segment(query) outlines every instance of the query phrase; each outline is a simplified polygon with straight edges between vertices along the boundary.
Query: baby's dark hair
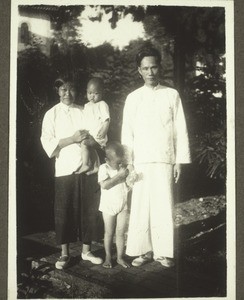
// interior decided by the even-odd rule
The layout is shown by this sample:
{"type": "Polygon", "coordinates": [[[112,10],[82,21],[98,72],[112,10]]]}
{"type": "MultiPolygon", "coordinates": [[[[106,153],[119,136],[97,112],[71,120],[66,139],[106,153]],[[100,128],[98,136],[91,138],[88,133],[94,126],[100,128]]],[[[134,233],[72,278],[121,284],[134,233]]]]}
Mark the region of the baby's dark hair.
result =
{"type": "Polygon", "coordinates": [[[105,153],[107,158],[109,159],[111,155],[111,153],[113,153],[117,156],[119,157],[123,157],[124,155],[124,149],[122,145],[119,142],[113,141],[110,142],[109,141],[105,147],[105,153]]]}
{"type": "Polygon", "coordinates": [[[145,57],[152,56],[156,58],[159,65],[161,61],[161,56],[160,52],[156,49],[151,47],[145,47],[143,48],[137,53],[136,58],[136,63],[138,67],[140,67],[142,59],[145,57]]]}
{"type": "Polygon", "coordinates": [[[91,78],[88,82],[87,86],[89,86],[91,84],[93,84],[97,85],[102,91],[104,88],[104,84],[102,78],[98,77],[95,77],[91,78]]]}

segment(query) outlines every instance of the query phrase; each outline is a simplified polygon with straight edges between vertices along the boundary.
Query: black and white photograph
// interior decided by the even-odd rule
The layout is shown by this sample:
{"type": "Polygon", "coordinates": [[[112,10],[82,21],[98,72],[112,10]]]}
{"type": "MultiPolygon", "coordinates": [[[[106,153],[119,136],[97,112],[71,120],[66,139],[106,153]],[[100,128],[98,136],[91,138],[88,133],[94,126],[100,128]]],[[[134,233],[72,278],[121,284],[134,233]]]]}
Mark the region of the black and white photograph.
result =
{"type": "Polygon", "coordinates": [[[123,1],[42,1],[12,0],[11,15],[10,127],[9,230],[8,299],[142,299],[146,298],[175,299],[235,299],[235,150],[234,127],[235,123],[233,1],[226,0],[220,1],[123,1]]]}

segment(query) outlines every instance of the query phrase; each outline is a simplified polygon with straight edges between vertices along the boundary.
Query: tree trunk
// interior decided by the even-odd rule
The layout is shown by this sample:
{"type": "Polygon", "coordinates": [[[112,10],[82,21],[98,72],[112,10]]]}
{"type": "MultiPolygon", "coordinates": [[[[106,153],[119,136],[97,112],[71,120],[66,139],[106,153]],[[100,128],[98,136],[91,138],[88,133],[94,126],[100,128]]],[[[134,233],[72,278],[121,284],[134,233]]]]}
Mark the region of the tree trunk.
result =
{"type": "Polygon", "coordinates": [[[185,51],[183,38],[183,34],[182,30],[178,28],[177,31],[176,38],[175,36],[174,56],[174,80],[176,89],[182,94],[184,90],[185,80],[185,51]]]}

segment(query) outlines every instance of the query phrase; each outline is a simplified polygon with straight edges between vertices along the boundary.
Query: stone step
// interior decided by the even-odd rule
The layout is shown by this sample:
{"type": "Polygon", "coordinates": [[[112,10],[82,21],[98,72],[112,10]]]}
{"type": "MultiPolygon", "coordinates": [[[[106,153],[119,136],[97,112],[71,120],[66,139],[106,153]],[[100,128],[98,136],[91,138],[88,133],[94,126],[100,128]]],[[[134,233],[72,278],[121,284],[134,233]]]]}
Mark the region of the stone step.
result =
{"type": "MultiPolygon", "coordinates": [[[[37,233],[22,238],[23,245],[19,247],[23,252],[22,257],[20,251],[18,254],[24,261],[28,255],[26,268],[21,265],[19,269],[29,274],[36,271],[39,277],[46,281],[47,285],[44,298],[116,298],[159,298],[183,296],[225,296],[225,282],[224,278],[226,270],[225,243],[226,226],[225,221],[225,200],[222,196],[217,199],[212,198],[194,199],[176,206],[175,215],[178,219],[175,228],[176,233],[177,267],[172,269],[165,269],[157,262],[152,262],[140,268],[125,269],[114,263],[113,269],[105,269],[100,265],[93,265],[87,261],[82,261],[80,256],[81,246],[80,242],[70,244],[70,252],[72,259],[71,267],[62,271],[55,269],[55,263],[60,254],[60,248],[56,246],[54,231],[42,233],[37,233]],[[44,271],[43,275],[40,270],[44,271]]],[[[103,242],[92,243],[92,249],[95,255],[104,258],[104,251],[103,242]]],[[[116,248],[114,244],[113,249],[115,263],[116,257],[116,248]]],[[[126,257],[129,262],[133,261],[131,257],[126,257]]]]}

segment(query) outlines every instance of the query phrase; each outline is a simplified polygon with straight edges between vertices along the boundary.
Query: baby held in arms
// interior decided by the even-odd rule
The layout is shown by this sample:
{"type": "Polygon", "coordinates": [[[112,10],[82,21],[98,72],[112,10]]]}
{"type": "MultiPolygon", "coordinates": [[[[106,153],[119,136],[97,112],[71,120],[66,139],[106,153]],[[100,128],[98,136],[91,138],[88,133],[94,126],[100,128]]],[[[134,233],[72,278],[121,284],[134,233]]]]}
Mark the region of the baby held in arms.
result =
{"type": "MultiPolygon", "coordinates": [[[[106,102],[102,100],[103,94],[103,82],[101,78],[92,78],[87,85],[87,97],[89,103],[85,104],[84,111],[87,121],[87,127],[89,128],[89,132],[94,138],[101,147],[105,146],[107,142],[107,134],[109,126],[110,120],[109,108],[106,102]]],[[[92,166],[92,156],[94,156],[93,149],[92,150],[84,139],[81,144],[82,156],[83,162],[82,167],[80,172],[82,173],[90,171],[95,166],[92,166]]]]}

